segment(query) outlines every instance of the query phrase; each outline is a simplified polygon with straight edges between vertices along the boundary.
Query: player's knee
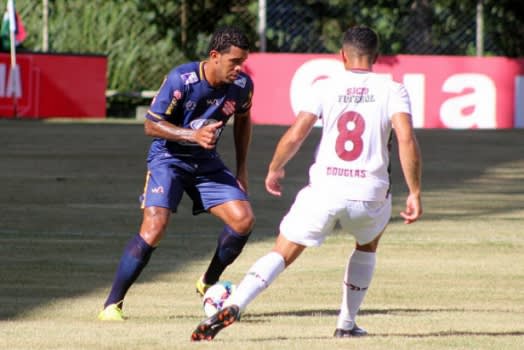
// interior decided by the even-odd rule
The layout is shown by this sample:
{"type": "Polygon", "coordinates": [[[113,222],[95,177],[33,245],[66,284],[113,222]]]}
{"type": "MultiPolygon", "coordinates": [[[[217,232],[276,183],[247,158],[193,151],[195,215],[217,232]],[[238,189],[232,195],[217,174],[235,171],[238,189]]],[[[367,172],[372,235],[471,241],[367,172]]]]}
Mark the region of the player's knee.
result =
{"type": "Polygon", "coordinates": [[[149,245],[156,246],[163,236],[168,224],[169,218],[169,212],[167,212],[162,208],[151,207],[144,210],[144,215],[142,223],[140,230],[140,235],[149,245]]]}
{"type": "Polygon", "coordinates": [[[368,252],[373,253],[377,251],[378,247],[378,240],[375,240],[371,242],[366,244],[361,245],[357,243],[356,245],[356,249],[364,252],[368,252]]]}
{"type": "Polygon", "coordinates": [[[245,235],[250,233],[253,229],[255,223],[255,219],[254,215],[250,213],[241,217],[239,217],[235,220],[233,222],[229,223],[229,225],[234,231],[240,235],[245,235]]]}

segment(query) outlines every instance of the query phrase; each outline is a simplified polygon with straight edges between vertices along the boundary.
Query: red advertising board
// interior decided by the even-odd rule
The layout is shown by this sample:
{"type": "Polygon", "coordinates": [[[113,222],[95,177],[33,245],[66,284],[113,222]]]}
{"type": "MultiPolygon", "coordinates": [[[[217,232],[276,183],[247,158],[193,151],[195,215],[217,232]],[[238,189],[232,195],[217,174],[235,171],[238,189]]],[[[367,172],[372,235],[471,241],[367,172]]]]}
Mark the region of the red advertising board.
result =
{"type": "Polygon", "coordinates": [[[16,53],[17,69],[12,70],[9,53],[0,53],[0,117],[11,117],[26,118],[79,117],[104,118],[106,113],[106,104],[105,95],[106,87],[107,57],[98,55],[41,54],[29,53],[16,53]]]}
{"type": "MultiPolygon", "coordinates": [[[[405,85],[410,95],[414,125],[418,128],[482,129],[524,127],[524,59],[513,59],[498,57],[419,56],[400,55],[381,57],[374,67],[375,72],[387,75],[405,85]]],[[[304,95],[304,90],[319,79],[338,74],[344,69],[338,55],[326,54],[262,54],[252,53],[246,62],[245,69],[253,78],[255,85],[252,114],[254,122],[258,124],[290,125],[296,116],[299,101],[304,95]]]]}

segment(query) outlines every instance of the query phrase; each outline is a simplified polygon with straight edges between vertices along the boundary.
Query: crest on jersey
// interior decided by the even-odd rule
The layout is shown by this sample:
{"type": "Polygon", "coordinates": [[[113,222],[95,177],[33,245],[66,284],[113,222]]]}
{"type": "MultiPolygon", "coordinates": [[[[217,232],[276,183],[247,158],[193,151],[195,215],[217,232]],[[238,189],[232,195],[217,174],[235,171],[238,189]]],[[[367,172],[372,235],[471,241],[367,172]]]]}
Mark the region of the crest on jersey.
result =
{"type": "Polygon", "coordinates": [[[242,88],[244,88],[246,86],[247,80],[245,77],[240,77],[234,81],[234,84],[242,88]]]}
{"type": "Polygon", "coordinates": [[[218,120],[214,119],[207,119],[199,118],[201,119],[196,119],[190,122],[190,127],[193,129],[199,129],[206,125],[207,125],[218,122],[218,120]]]}
{"type": "Polygon", "coordinates": [[[180,76],[185,85],[187,85],[195,83],[199,80],[197,75],[196,72],[188,72],[190,73],[185,73],[180,76]]]}
{"type": "Polygon", "coordinates": [[[184,106],[187,111],[191,111],[195,109],[196,107],[196,102],[192,101],[193,100],[188,100],[184,105],[184,106]]]}

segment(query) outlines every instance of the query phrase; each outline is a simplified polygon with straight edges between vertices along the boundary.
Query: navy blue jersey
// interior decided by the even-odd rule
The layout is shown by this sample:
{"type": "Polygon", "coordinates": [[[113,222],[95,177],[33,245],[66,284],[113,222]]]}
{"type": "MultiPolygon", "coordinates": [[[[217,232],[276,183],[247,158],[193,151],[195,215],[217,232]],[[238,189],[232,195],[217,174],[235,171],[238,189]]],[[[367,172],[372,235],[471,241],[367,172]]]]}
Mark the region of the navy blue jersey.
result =
{"type": "MultiPolygon", "coordinates": [[[[226,84],[216,87],[211,86],[204,77],[203,67],[205,62],[192,62],[178,66],[170,71],[152,102],[150,108],[145,117],[156,122],[163,120],[167,121],[179,127],[197,129],[204,125],[218,121],[223,121],[222,129],[226,124],[229,118],[236,114],[244,113],[252,107],[253,82],[249,76],[241,72],[236,80],[230,84],[226,84]],[[223,106],[234,106],[234,112],[230,113],[230,109],[223,106]]],[[[148,161],[155,158],[178,157],[190,157],[198,159],[216,158],[216,150],[206,150],[197,144],[168,141],[161,138],[155,138],[149,150],[148,161]]]]}

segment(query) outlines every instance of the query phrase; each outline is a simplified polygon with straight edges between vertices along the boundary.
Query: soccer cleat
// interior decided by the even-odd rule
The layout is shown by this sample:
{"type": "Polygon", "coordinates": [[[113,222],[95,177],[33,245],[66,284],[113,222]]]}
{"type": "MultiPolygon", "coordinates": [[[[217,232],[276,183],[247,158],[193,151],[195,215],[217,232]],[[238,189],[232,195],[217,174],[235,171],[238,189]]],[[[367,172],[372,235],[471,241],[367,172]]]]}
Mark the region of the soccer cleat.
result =
{"type": "Polygon", "coordinates": [[[358,327],[356,323],[352,329],[345,329],[337,328],[334,333],[334,337],[338,338],[359,337],[365,336],[368,334],[367,331],[362,328],[358,327]]]}
{"type": "Polygon", "coordinates": [[[124,321],[124,318],[122,310],[117,304],[110,304],[101,311],[98,315],[98,319],[102,321],[124,321]]]}
{"type": "Polygon", "coordinates": [[[211,284],[206,284],[203,280],[203,276],[196,281],[196,291],[199,295],[203,297],[205,293],[211,286],[211,284]]]}
{"type": "Polygon", "coordinates": [[[209,341],[213,339],[217,334],[222,329],[229,326],[240,318],[240,308],[236,305],[230,305],[217,312],[217,313],[201,322],[193,332],[191,336],[191,341],[200,341],[204,340],[209,341]]]}

